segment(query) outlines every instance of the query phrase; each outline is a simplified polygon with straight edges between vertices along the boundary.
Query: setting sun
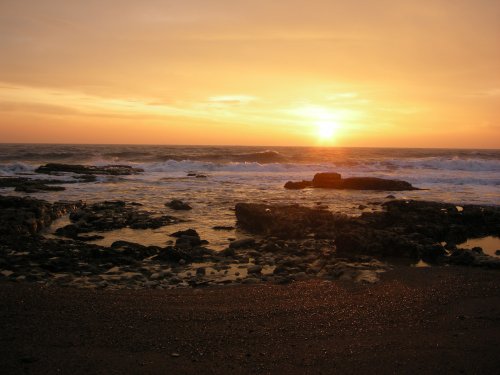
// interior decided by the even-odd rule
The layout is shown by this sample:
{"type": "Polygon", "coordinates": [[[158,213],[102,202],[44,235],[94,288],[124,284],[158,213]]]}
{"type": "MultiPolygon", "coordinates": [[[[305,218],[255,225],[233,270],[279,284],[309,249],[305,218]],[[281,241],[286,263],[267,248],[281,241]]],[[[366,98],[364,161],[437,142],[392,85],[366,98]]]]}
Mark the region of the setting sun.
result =
{"type": "Polygon", "coordinates": [[[316,123],[317,129],[317,133],[320,139],[323,140],[329,140],[333,138],[338,128],[337,124],[335,122],[331,121],[319,121],[316,123]]]}

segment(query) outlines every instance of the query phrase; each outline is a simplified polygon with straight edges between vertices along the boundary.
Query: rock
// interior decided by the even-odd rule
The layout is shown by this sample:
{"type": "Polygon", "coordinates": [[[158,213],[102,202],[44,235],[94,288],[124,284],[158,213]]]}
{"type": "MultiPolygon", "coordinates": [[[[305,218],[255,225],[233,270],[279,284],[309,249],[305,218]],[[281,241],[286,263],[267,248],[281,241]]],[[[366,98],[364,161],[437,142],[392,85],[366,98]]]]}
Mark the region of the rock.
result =
{"type": "Polygon", "coordinates": [[[186,229],[188,230],[183,230],[172,233],[170,236],[179,238],[183,236],[200,237],[197,231],[193,229],[186,229]]]}
{"type": "Polygon", "coordinates": [[[228,231],[233,230],[236,228],[232,226],[214,226],[212,229],[220,231],[228,231]]]}
{"type": "Polygon", "coordinates": [[[341,179],[341,175],[337,173],[317,173],[313,178],[312,185],[316,188],[331,188],[338,185],[340,183],[341,179]]]}
{"type": "Polygon", "coordinates": [[[289,181],[283,186],[287,189],[295,190],[309,188],[307,187],[312,187],[312,185],[313,185],[311,181],[307,181],[303,180],[304,181],[295,182],[289,181]]]}
{"type": "Polygon", "coordinates": [[[333,173],[317,173],[314,177],[312,182],[310,181],[292,182],[290,181],[285,184],[285,188],[290,189],[302,189],[308,187],[334,189],[361,190],[388,190],[392,191],[413,190],[419,190],[406,181],[385,179],[372,177],[361,177],[341,178],[340,174],[331,172],[333,173]]]}
{"type": "Polygon", "coordinates": [[[233,257],[237,254],[236,253],[234,248],[227,248],[223,250],[219,253],[219,254],[224,257],[233,257]]]}
{"type": "Polygon", "coordinates": [[[41,166],[35,170],[36,173],[51,174],[63,172],[69,172],[77,174],[90,175],[126,175],[137,174],[142,172],[145,170],[138,168],[134,168],[130,166],[122,165],[91,166],[87,165],[78,165],[54,163],[50,163],[45,165],[41,166]]]}
{"type": "Polygon", "coordinates": [[[57,230],[55,234],[75,239],[86,239],[79,236],[83,233],[87,233],[96,231],[101,232],[129,227],[133,229],[154,229],[168,225],[182,222],[182,220],[168,215],[156,216],[147,211],[139,210],[137,205],[120,201],[106,201],[80,207],[70,215],[71,224],[57,230]]]}
{"type": "Polygon", "coordinates": [[[196,269],[196,275],[203,276],[206,274],[206,268],[204,267],[200,267],[196,269]]]}
{"type": "Polygon", "coordinates": [[[500,249],[495,251],[495,255],[496,255],[500,256],[500,249]]]}
{"type": "Polygon", "coordinates": [[[9,236],[18,236],[33,235],[47,227],[56,219],[76,209],[83,204],[80,202],[61,202],[51,203],[29,197],[20,197],[0,196],[0,243],[3,239],[7,241],[9,236]]]}
{"type": "Polygon", "coordinates": [[[0,177],[0,188],[5,187],[14,187],[14,190],[20,192],[31,193],[49,191],[61,191],[66,189],[61,186],[52,186],[55,185],[59,185],[67,182],[64,181],[54,180],[32,179],[23,177],[0,177]]]}
{"type": "Polygon", "coordinates": [[[252,246],[255,245],[255,239],[251,238],[245,238],[241,239],[233,241],[229,244],[229,248],[234,249],[243,248],[247,248],[252,246]]]}
{"type": "Polygon", "coordinates": [[[473,253],[467,250],[462,249],[458,249],[453,252],[449,258],[449,262],[453,264],[464,265],[471,265],[475,262],[475,257],[473,253]]]}
{"type": "Polygon", "coordinates": [[[203,241],[197,236],[192,236],[182,235],[181,237],[176,240],[176,246],[179,247],[190,247],[199,246],[207,243],[207,241],[203,241]]]}
{"type": "Polygon", "coordinates": [[[235,208],[238,226],[250,232],[287,238],[297,238],[304,237],[309,233],[311,228],[321,229],[325,224],[329,224],[335,221],[335,217],[331,212],[323,210],[307,208],[296,205],[270,205],[246,203],[237,203],[235,208]]]}
{"type": "Polygon", "coordinates": [[[164,205],[174,210],[191,210],[192,208],[190,205],[180,200],[176,199],[174,199],[164,205]]]}
{"type": "Polygon", "coordinates": [[[391,194],[389,195],[388,195],[384,198],[389,199],[395,199],[397,198],[393,195],[391,194]]]}
{"type": "Polygon", "coordinates": [[[262,270],[262,266],[258,265],[249,266],[247,270],[249,274],[260,274],[262,270]]]}
{"type": "Polygon", "coordinates": [[[389,190],[393,191],[414,190],[419,190],[406,181],[384,179],[380,178],[368,177],[353,177],[351,178],[342,179],[339,187],[332,187],[334,188],[356,190],[389,190]]]}

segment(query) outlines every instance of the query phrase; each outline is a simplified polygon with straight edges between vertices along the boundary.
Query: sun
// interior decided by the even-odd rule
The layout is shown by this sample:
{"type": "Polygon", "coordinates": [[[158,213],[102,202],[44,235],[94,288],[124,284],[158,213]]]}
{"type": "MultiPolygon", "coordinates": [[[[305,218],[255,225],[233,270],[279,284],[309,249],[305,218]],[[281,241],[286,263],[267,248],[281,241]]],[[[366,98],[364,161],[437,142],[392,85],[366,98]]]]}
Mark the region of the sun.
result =
{"type": "Polygon", "coordinates": [[[317,133],[318,137],[322,140],[329,140],[333,138],[336,133],[338,129],[338,124],[330,120],[320,120],[315,123],[317,128],[317,133]]]}

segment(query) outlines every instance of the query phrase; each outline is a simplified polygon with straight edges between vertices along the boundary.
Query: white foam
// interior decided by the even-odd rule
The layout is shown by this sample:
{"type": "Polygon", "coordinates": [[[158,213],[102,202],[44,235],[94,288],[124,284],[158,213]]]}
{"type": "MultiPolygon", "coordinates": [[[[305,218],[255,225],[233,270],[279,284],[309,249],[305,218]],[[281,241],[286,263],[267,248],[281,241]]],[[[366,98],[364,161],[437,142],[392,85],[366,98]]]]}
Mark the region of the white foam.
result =
{"type": "Polygon", "coordinates": [[[7,176],[16,174],[21,173],[33,173],[36,167],[35,166],[20,162],[14,162],[16,163],[0,164],[0,175],[7,176]]]}

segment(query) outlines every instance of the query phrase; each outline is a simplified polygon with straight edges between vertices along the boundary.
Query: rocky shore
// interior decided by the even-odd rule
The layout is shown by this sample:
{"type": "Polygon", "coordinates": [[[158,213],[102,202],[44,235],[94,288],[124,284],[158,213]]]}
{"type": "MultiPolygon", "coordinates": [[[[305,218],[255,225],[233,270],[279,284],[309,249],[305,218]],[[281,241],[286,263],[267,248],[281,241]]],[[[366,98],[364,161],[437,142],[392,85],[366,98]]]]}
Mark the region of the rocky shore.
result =
{"type": "MultiPolygon", "coordinates": [[[[268,283],[284,284],[300,280],[350,280],[355,282],[376,283],[382,274],[394,267],[393,259],[411,264],[422,260],[435,265],[449,264],[500,269],[500,258],[484,254],[481,248],[462,249],[459,245],[469,238],[488,236],[500,236],[500,207],[461,206],[423,201],[389,200],[382,204],[381,212],[364,212],[360,217],[350,217],[322,209],[313,209],[295,205],[287,206],[240,203],[235,206],[237,226],[247,236],[228,242],[226,250],[214,251],[186,221],[186,229],[171,234],[170,238],[165,238],[165,246],[147,246],[121,239],[106,247],[93,243],[115,230],[124,228],[137,229],[157,228],[184,222],[175,216],[145,211],[138,202],[108,201],[91,204],[80,202],[58,202],[52,204],[39,199],[0,196],[0,279],[19,282],[33,282],[44,285],[58,285],[85,288],[149,288],[166,289],[189,286],[193,287],[239,283],[247,284],[268,283]],[[66,214],[69,224],[53,228],[51,223],[66,214]]],[[[186,209],[187,203],[174,200],[165,204],[174,209],[186,209]]]]}

